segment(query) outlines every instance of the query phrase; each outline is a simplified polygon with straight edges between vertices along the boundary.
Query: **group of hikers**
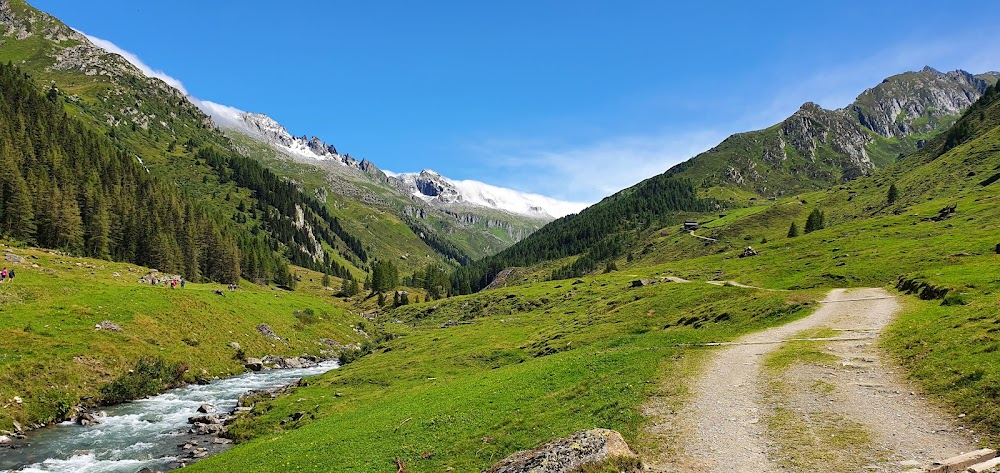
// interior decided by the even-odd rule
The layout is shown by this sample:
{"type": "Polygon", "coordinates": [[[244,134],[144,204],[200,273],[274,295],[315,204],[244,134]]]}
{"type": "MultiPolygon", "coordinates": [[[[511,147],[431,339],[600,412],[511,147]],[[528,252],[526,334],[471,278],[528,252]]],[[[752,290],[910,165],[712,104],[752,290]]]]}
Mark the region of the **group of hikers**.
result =
{"type": "Polygon", "coordinates": [[[0,283],[8,281],[12,282],[15,277],[15,271],[13,268],[9,270],[5,267],[0,272],[0,283]]]}
{"type": "Polygon", "coordinates": [[[150,279],[150,284],[154,286],[160,285],[161,281],[166,288],[168,286],[172,289],[179,287],[184,288],[185,284],[184,278],[177,279],[173,278],[165,278],[161,279],[157,278],[150,279]]]}

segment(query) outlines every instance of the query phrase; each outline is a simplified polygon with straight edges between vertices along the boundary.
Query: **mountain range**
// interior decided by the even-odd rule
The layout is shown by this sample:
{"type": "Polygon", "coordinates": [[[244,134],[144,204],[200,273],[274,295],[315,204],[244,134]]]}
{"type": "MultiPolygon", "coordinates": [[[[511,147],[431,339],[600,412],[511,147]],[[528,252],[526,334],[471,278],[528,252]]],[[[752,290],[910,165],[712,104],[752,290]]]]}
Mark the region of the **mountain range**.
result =
{"type": "MultiPolygon", "coordinates": [[[[948,409],[952,430],[981,430],[986,440],[1000,436],[1000,321],[996,320],[1000,217],[1000,74],[923,69],[890,76],[835,111],[808,102],[772,127],[732,135],[711,149],[587,207],[473,182],[449,179],[427,169],[415,174],[386,171],[317,137],[295,136],[269,116],[198,100],[21,0],[0,0],[0,247],[17,280],[0,284],[0,449],[31,428],[72,419],[100,406],[276,364],[337,357],[340,368],[274,392],[256,392],[223,428],[236,445],[187,467],[197,471],[281,471],[335,467],[355,471],[485,471],[500,458],[594,426],[617,430],[646,460],[674,456],[680,465],[692,465],[676,451],[684,413],[712,346],[734,342],[742,335],[792,322],[837,299],[816,300],[829,289],[876,287],[895,291],[875,302],[900,306],[885,331],[865,329],[846,339],[838,323],[800,333],[763,359],[767,407],[748,409],[776,461],[794,471],[896,471],[911,461],[895,454],[899,436],[873,436],[863,418],[833,410],[880,362],[830,350],[834,338],[892,355],[892,371],[906,373],[923,392],[899,390],[899,398],[928,397],[948,409]],[[182,289],[155,286],[160,277],[185,280],[182,289]]],[[[26,463],[60,455],[72,465],[123,460],[132,472],[152,459],[99,458],[98,447],[85,451],[32,450],[26,463]]],[[[165,462],[186,462],[212,453],[202,447],[170,441],[165,462]]],[[[586,471],[641,471],[638,459],[586,471]]],[[[886,384],[864,383],[881,397],[886,384]]]]}

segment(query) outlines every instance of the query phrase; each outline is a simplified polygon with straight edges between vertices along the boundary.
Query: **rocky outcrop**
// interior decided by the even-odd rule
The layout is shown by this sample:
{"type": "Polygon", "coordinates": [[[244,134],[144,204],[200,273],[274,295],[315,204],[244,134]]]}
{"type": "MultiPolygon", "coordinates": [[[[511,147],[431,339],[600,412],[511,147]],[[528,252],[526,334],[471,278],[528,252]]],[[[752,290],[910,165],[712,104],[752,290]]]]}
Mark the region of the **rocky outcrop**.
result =
{"type": "Polygon", "coordinates": [[[256,326],[256,330],[260,333],[267,338],[275,340],[282,340],[271,328],[267,323],[263,323],[256,326]]]}
{"type": "Polygon", "coordinates": [[[484,473],[567,473],[575,471],[582,466],[618,457],[637,457],[618,432],[605,429],[594,429],[577,433],[565,438],[556,440],[529,451],[516,453],[487,469],[484,473]]]}
{"type": "MultiPolygon", "coordinates": [[[[951,120],[980,98],[991,81],[996,80],[996,72],[976,76],[964,71],[940,72],[927,67],[920,71],[899,74],[860,94],[852,104],[842,109],[828,110],[809,102],[777,126],[755,132],[733,135],[718,146],[699,156],[695,160],[719,159],[716,176],[692,176],[707,186],[726,184],[753,190],[761,195],[776,196],[785,191],[798,191],[855,179],[869,174],[895,156],[877,148],[879,136],[892,140],[939,131],[950,125],[951,120]]],[[[903,141],[892,151],[917,149],[923,144],[903,141]]],[[[673,173],[682,174],[685,168],[696,168],[686,164],[678,167],[673,173]]]]}
{"type": "Polygon", "coordinates": [[[95,330],[100,330],[118,332],[123,332],[123,330],[120,326],[115,323],[108,320],[105,320],[95,325],[95,330]]]}
{"type": "Polygon", "coordinates": [[[861,125],[885,137],[898,137],[934,131],[934,124],[939,119],[960,114],[984,93],[989,84],[985,79],[960,70],[943,73],[928,66],[918,72],[909,72],[888,78],[876,87],[866,90],[848,109],[861,125]]]}

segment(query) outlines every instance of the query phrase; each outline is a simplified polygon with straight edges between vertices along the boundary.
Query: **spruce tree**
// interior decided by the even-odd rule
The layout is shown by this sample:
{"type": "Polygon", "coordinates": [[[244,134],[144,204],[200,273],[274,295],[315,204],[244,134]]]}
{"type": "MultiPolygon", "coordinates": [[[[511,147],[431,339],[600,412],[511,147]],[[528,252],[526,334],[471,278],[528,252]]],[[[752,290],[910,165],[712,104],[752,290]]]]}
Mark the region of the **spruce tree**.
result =
{"type": "Polygon", "coordinates": [[[824,221],[825,217],[822,211],[816,208],[809,215],[804,230],[806,234],[825,228],[825,223],[824,221]]]}
{"type": "Polygon", "coordinates": [[[896,202],[898,198],[898,191],[895,183],[891,183],[887,193],[887,203],[892,204],[896,202]]]}
{"type": "Polygon", "coordinates": [[[796,237],[799,235],[799,231],[795,222],[793,221],[791,224],[786,237],[791,238],[796,237]]]}

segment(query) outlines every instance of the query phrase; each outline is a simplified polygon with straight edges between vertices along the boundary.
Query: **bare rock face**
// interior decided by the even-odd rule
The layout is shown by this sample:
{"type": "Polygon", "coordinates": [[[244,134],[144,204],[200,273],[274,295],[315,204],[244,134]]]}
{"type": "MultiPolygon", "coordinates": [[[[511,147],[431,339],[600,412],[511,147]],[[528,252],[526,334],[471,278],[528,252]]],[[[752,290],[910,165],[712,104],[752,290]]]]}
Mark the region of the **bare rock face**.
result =
{"type": "Polygon", "coordinates": [[[556,473],[571,472],[583,465],[599,462],[616,457],[632,457],[636,456],[618,432],[605,429],[594,429],[577,433],[548,443],[530,451],[516,453],[487,469],[484,473],[556,473]]]}

